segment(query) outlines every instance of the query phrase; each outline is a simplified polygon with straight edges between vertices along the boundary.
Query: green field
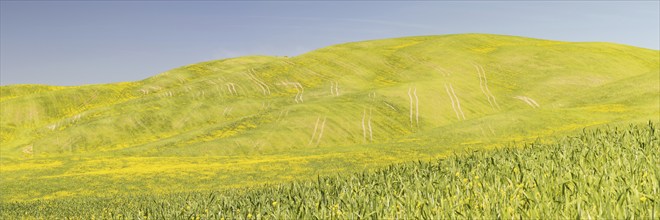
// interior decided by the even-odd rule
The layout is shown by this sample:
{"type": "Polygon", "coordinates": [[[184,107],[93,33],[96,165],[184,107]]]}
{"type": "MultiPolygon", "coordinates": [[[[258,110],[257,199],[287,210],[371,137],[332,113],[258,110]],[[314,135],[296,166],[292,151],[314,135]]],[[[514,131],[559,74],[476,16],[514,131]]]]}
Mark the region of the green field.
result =
{"type": "Polygon", "coordinates": [[[48,200],[44,201],[7,203],[1,205],[6,220],[20,216],[49,219],[71,218],[78,219],[282,219],[409,219],[435,219],[474,218],[481,219],[546,218],[551,217],[563,219],[579,218],[592,219],[657,219],[660,215],[660,129],[652,123],[620,128],[595,129],[557,140],[555,144],[533,144],[486,151],[477,151],[433,161],[396,164],[371,172],[318,177],[313,180],[273,185],[249,189],[157,195],[123,196],[48,200]]]}
{"type": "MultiPolygon", "coordinates": [[[[136,82],[81,86],[13,85],[0,87],[0,191],[4,214],[16,202],[28,204],[53,201],[60,209],[68,202],[100,202],[110,196],[165,199],[169,195],[197,195],[188,192],[232,191],[239,190],[253,196],[277,188],[255,190],[263,185],[315,180],[318,176],[351,175],[356,172],[380,172],[393,164],[435,160],[468,150],[481,150],[486,156],[500,154],[497,149],[512,143],[531,143],[538,139],[550,145],[560,137],[575,134],[583,129],[623,126],[660,121],[660,51],[609,43],[555,41],[509,36],[481,34],[452,35],[411,37],[348,43],[327,47],[294,57],[249,56],[188,65],[136,82]]],[[[610,210],[613,216],[648,216],[648,212],[610,210]]],[[[393,216],[388,212],[373,207],[378,216],[393,216]]],[[[310,209],[302,215],[330,215],[314,211],[310,209]]],[[[539,205],[537,216],[550,212],[539,205]]],[[[349,182],[350,176],[341,176],[339,181],[349,182]]],[[[414,169],[432,169],[427,164],[414,169]]],[[[574,212],[567,209],[566,216],[573,216],[574,212]]],[[[259,195],[274,198],[278,195],[259,195]]],[[[288,215],[300,214],[291,210],[288,215]]]]}

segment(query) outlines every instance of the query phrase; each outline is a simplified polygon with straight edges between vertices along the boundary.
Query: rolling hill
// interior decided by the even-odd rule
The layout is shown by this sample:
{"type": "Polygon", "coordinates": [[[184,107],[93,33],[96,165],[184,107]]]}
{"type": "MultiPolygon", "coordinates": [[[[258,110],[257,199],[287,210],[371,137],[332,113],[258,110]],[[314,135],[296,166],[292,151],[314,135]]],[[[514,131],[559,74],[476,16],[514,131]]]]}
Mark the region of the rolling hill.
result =
{"type": "Polygon", "coordinates": [[[660,120],[660,51],[609,43],[553,41],[520,37],[482,34],[410,37],[349,43],[327,47],[294,57],[251,56],[198,63],[174,69],[141,81],[111,84],[78,86],[14,85],[0,87],[0,162],[2,202],[95,195],[167,193],[250,186],[313,178],[319,175],[372,169],[398,162],[436,158],[470,149],[492,149],[504,143],[522,142],[569,133],[588,127],[660,120]]]}

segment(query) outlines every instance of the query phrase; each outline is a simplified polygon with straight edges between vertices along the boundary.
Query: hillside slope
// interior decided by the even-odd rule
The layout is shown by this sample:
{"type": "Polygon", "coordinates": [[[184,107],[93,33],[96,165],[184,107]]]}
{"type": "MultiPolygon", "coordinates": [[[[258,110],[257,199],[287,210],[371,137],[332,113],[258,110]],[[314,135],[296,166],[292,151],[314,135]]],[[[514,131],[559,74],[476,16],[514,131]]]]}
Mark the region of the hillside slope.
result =
{"type": "Polygon", "coordinates": [[[401,38],[350,43],[332,46],[294,57],[244,57],[189,65],[137,82],[69,87],[22,85],[0,87],[0,134],[3,189],[14,192],[2,198],[12,200],[95,194],[94,188],[106,189],[110,193],[146,187],[155,192],[239,186],[309,177],[324,173],[376,167],[400,161],[437,157],[465,148],[488,148],[497,144],[565,133],[593,125],[659,120],[660,55],[658,51],[607,43],[574,43],[485,34],[463,34],[401,38]],[[26,184],[18,179],[40,180],[38,184],[26,184]],[[71,189],[71,182],[79,183],[80,187],[71,189]]]}
{"type": "Polygon", "coordinates": [[[660,215],[658,192],[660,186],[660,129],[652,123],[622,127],[612,127],[581,132],[573,136],[557,138],[557,142],[552,144],[534,143],[488,151],[477,151],[430,161],[418,161],[391,165],[374,171],[322,176],[308,180],[240,190],[205,191],[164,195],[122,195],[110,197],[73,198],[20,202],[0,203],[0,218],[7,219],[33,218],[40,219],[108,219],[122,217],[133,219],[329,219],[449,219],[464,218],[487,219],[512,219],[521,218],[544,219],[596,218],[603,219],[654,219],[660,215]]]}

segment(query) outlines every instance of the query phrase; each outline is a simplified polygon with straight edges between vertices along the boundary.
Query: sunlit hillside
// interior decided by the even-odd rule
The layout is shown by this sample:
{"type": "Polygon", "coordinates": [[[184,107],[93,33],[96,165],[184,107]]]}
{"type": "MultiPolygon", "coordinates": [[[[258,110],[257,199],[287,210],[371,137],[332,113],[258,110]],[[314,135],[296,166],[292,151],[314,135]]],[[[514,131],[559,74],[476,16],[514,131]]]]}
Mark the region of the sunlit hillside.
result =
{"type": "Polygon", "coordinates": [[[626,124],[660,120],[660,55],[659,51],[609,43],[578,43],[484,34],[452,35],[412,37],[349,43],[327,47],[294,57],[252,56],[198,63],[178,68],[141,81],[112,84],[65,87],[38,85],[13,85],[0,87],[0,162],[2,201],[15,201],[87,196],[181,192],[251,186],[314,178],[320,175],[368,170],[399,162],[437,158],[468,149],[491,149],[501,145],[563,135],[594,126],[626,124]]]}

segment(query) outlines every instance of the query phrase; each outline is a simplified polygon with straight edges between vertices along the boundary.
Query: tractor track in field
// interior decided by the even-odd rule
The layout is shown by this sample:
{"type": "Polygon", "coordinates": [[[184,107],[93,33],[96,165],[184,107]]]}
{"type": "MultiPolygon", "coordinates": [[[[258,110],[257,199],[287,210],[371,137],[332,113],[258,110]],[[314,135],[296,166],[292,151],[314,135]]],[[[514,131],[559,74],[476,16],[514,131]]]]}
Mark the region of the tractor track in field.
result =
{"type": "Polygon", "coordinates": [[[315,139],[318,128],[319,120],[320,122],[320,117],[317,117],[317,119],[315,125],[314,130],[312,134],[311,138],[308,144],[309,145],[311,145],[315,139]]]}
{"type": "Polygon", "coordinates": [[[362,120],[363,140],[366,144],[367,140],[367,127],[370,139],[369,137],[369,142],[373,142],[373,135],[371,123],[372,113],[372,111],[373,110],[369,109],[369,114],[367,119],[367,112],[365,108],[363,111],[362,120]],[[367,126],[365,126],[365,119],[367,122],[367,126]]]}
{"type": "Polygon", "coordinates": [[[293,86],[296,90],[297,91],[295,96],[294,97],[294,101],[297,103],[302,103],[304,102],[303,95],[304,91],[304,87],[298,82],[286,82],[282,81],[281,83],[280,81],[280,85],[287,86],[293,86]]]}
{"type": "Polygon", "coordinates": [[[252,68],[247,71],[246,75],[261,88],[263,94],[266,95],[270,95],[271,93],[269,86],[265,83],[257,78],[256,73],[256,71],[252,68]]]}
{"type": "Polygon", "coordinates": [[[458,120],[465,120],[466,118],[464,112],[463,112],[461,107],[460,102],[450,82],[448,85],[446,83],[445,86],[446,90],[449,96],[452,103],[452,107],[454,110],[456,114],[458,120]]]}
{"type": "Polygon", "coordinates": [[[224,84],[226,85],[228,90],[231,96],[232,95],[238,95],[237,90],[236,92],[235,84],[233,83],[228,83],[224,84]]]}
{"type": "Polygon", "coordinates": [[[540,108],[540,105],[534,100],[526,96],[515,96],[514,98],[521,100],[526,103],[533,108],[540,108]]]}
{"type": "Polygon", "coordinates": [[[331,83],[330,90],[332,96],[339,96],[340,92],[339,94],[338,82],[334,81],[329,82],[331,83]]]}
{"type": "Polygon", "coordinates": [[[408,93],[410,104],[409,113],[410,111],[410,117],[409,115],[410,121],[410,125],[412,128],[413,124],[413,99],[411,93],[411,88],[409,88],[408,93]]]}
{"type": "Polygon", "coordinates": [[[500,109],[500,107],[496,100],[494,96],[490,91],[488,87],[488,82],[486,76],[485,71],[482,66],[478,64],[474,64],[474,65],[477,70],[478,75],[480,83],[480,88],[482,92],[486,97],[489,103],[493,109],[501,110],[500,109]]]}

